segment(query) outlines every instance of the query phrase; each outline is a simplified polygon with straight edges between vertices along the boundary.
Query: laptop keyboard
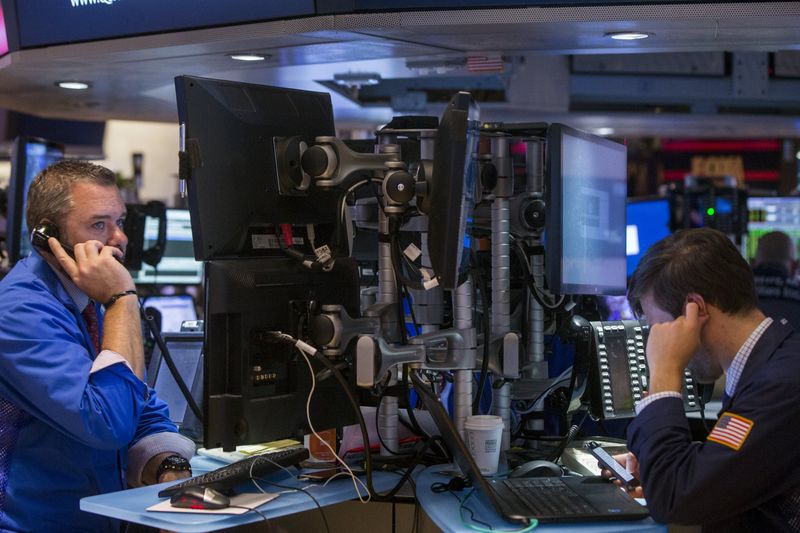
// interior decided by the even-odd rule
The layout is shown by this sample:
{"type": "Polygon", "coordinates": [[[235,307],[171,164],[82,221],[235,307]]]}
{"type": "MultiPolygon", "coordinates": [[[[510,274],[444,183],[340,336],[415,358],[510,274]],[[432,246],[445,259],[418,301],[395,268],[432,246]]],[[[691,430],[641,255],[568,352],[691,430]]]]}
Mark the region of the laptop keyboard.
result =
{"type": "Polygon", "coordinates": [[[517,478],[503,481],[504,486],[526,504],[532,516],[569,516],[596,515],[597,511],[592,507],[578,494],[556,477],[543,477],[539,478],[517,478]]]}

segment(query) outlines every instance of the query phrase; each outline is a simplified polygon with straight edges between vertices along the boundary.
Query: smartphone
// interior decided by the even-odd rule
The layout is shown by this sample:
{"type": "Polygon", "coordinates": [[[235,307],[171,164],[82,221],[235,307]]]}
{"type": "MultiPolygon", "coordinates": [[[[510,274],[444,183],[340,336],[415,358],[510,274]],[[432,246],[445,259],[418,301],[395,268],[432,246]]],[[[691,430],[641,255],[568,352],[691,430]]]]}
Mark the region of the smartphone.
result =
{"type": "Polygon", "coordinates": [[[613,472],[615,478],[619,480],[627,487],[632,487],[638,485],[638,480],[619,463],[605,450],[596,442],[591,441],[585,444],[587,451],[597,458],[602,467],[607,469],[613,472]]]}

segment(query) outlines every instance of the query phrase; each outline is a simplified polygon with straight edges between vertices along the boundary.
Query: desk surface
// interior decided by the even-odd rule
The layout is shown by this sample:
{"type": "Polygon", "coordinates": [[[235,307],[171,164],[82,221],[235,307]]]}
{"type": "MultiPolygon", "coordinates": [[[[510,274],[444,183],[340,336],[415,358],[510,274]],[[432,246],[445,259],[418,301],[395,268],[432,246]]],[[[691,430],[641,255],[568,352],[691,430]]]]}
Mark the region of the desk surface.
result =
{"type": "MultiPolygon", "coordinates": [[[[463,521],[459,511],[460,502],[468,493],[469,489],[456,493],[442,492],[437,494],[430,489],[434,482],[447,482],[448,478],[437,473],[449,468],[445,465],[435,465],[424,470],[416,477],[417,489],[417,497],[422,507],[434,523],[445,532],[475,532],[464,521],[470,519],[468,511],[464,513],[463,521]]],[[[668,527],[654,522],[650,517],[644,520],[630,521],[549,524],[540,524],[534,531],[571,531],[585,533],[638,532],[666,532],[668,527]]],[[[504,520],[477,491],[467,501],[466,505],[480,522],[473,522],[474,526],[486,528],[487,523],[497,533],[516,531],[521,529],[519,525],[504,520]]]]}
{"type": "MultiPolygon", "coordinates": [[[[148,512],[147,508],[164,499],[157,498],[157,492],[171,483],[155,485],[84,498],[80,502],[81,510],[153,527],[179,532],[191,532],[212,531],[264,520],[252,511],[241,515],[229,515],[190,513],[148,512]]],[[[300,481],[284,472],[279,472],[267,478],[282,485],[304,488],[316,498],[322,506],[343,502],[356,498],[355,488],[350,477],[333,480],[325,487],[320,484],[300,481]]],[[[259,507],[258,510],[270,518],[282,516],[317,508],[316,505],[308,495],[301,492],[288,492],[263,482],[262,487],[269,492],[282,492],[278,498],[259,507]]],[[[400,480],[398,475],[385,472],[375,472],[372,477],[375,490],[382,492],[391,488],[400,480]]],[[[220,467],[224,464],[205,457],[196,457],[191,461],[195,475],[220,467]]]]}

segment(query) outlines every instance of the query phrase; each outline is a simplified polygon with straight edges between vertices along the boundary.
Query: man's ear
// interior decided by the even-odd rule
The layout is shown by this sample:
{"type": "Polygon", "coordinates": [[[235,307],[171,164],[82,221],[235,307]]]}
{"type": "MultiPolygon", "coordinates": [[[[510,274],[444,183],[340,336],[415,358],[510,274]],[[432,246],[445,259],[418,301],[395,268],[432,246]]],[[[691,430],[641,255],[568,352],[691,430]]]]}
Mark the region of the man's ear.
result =
{"type": "Polygon", "coordinates": [[[693,292],[689,292],[686,297],[686,304],[691,303],[695,303],[698,308],[698,317],[702,323],[706,321],[709,317],[709,312],[708,305],[700,294],[693,292]]]}

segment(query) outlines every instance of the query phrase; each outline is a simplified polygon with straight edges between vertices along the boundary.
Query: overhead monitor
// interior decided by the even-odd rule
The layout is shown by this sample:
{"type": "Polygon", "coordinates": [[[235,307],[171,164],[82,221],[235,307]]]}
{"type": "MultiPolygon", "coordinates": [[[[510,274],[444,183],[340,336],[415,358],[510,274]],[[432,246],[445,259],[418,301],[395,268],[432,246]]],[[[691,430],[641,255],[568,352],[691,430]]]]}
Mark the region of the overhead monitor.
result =
{"type": "Polygon", "coordinates": [[[452,98],[440,121],[434,145],[433,175],[430,181],[429,204],[428,245],[433,269],[443,287],[452,290],[457,287],[460,274],[468,263],[470,244],[470,231],[471,217],[474,204],[474,191],[477,169],[475,156],[479,135],[479,124],[478,107],[469,93],[461,92],[452,98]]]}
{"type": "Polygon", "coordinates": [[[670,235],[670,214],[668,198],[658,198],[628,199],[627,206],[627,236],[626,240],[627,272],[628,278],[632,275],[641,258],[652,244],[670,235]]]}
{"type": "Polygon", "coordinates": [[[64,151],[61,145],[44,140],[24,137],[19,137],[15,141],[12,151],[11,172],[8,194],[7,241],[9,259],[12,264],[29,254],[31,250],[28,228],[25,217],[25,209],[29,187],[36,176],[48,166],[62,159],[64,155],[64,151]]]}
{"type": "MultiPolygon", "coordinates": [[[[279,224],[300,225],[315,224],[315,236],[322,241],[330,234],[337,218],[338,191],[317,190],[312,183],[306,191],[281,192],[276,151],[282,141],[296,136],[309,145],[319,136],[335,136],[332,105],[329,94],[226,81],[180,76],[175,79],[180,123],[185,125],[186,157],[184,161],[194,242],[194,255],[197,260],[270,255],[282,255],[277,237],[279,224]]],[[[299,249],[308,243],[294,243],[299,249]]],[[[302,231],[293,236],[302,240],[302,231]]],[[[299,153],[294,166],[298,168],[299,153]]]]}
{"type": "Polygon", "coordinates": [[[748,219],[747,231],[744,236],[742,247],[745,257],[750,261],[755,259],[759,238],[767,233],[774,231],[781,231],[789,235],[795,243],[798,250],[797,257],[800,257],[800,197],[749,197],[747,201],[748,219]]]}
{"type": "Polygon", "coordinates": [[[627,190],[627,150],[625,146],[607,139],[571,128],[561,124],[553,124],[547,130],[546,178],[548,187],[546,221],[546,268],[548,285],[551,290],[564,294],[623,294],[626,289],[626,232],[625,209],[627,190]]]}
{"type": "MultiPolygon", "coordinates": [[[[282,438],[295,438],[309,432],[306,403],[312,380],[306,362],[293,346],[278,342],[269,335],[269,331],[281,331],[299,338],[305,337],[309,303],[342,305],[350,316],[359,316],[359,282],[355,261],[339,258],[330,272],[312,272],[291,259],[270,257],[211,261],[207,263],[206,283],[205,337],[206,412],[204,418],[204,445],[208,448],[221,447],[231,449],[237,445],[259,443],[282,438]]],[[[312,358],[311,363],[317,376],[315,392],[310,405],[311,421],[317,429],[337,427],[354,423],[354,415],[338,382],[324,370],[324,366],[312,358]]]]}
{"type": "MultiPolygon", "coordinates": [[[[166,214],[167,226],[164,253],[156,268],[143,262],[141,269],[132,273],[134,282],[138,284],[159,284],[182,285],[198,284],[202,283],[203,271],[203,263],[194,259],[193,244],[193,236],[189,210],[181,209],[168,209],[166,214]]],[[[158,219],[149,217],[145,221],[144,239],[143,248],[148,249],[156,242],[158,234],[158,219]]]]}

